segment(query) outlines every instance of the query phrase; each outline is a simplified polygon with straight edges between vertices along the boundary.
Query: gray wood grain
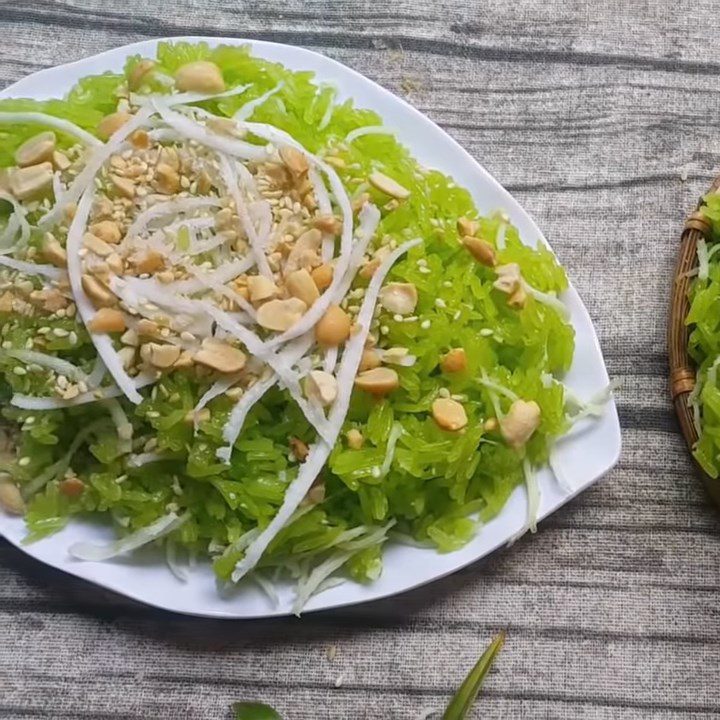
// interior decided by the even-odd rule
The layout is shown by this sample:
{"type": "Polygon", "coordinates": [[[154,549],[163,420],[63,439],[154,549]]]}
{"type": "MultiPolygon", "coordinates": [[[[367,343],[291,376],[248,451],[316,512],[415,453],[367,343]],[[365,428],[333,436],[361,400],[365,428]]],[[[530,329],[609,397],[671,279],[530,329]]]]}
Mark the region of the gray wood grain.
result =
{"type": "Polygon", "coordinates": [[[419,3],[402,0],[391,3],[281,0],[260,4],[196,0],[36,1],[26,6],[0,2],[0,86],[36,70],[147,37],[186,34],[244,36],[305,45],[346,63],[409,100],[453,135],[514,193],[541,225],[570,273],[596,323],[611,374],[616,378],[625,443],[621,463],[606,479],[542,524],[539,533],[446,580],[394,599],[296,620],[226,623],[180,618],[150,610],[40,566],[0,542],[0,718],[225,718],[230,700],[260,698],[273,702],[291,720],[333,718],[414,718],[443,704],[494,631],[508,628],[508,643],[488,683],[479,718],[580,718],[624,720],[718,717],[717,672],[720,665],[720,524],[694,475],[667,398],[665,332],[670,280],[682,219],[720,168],[720,60],[716,52],[720,23],[716,2],[537,0],[419,3]]]}

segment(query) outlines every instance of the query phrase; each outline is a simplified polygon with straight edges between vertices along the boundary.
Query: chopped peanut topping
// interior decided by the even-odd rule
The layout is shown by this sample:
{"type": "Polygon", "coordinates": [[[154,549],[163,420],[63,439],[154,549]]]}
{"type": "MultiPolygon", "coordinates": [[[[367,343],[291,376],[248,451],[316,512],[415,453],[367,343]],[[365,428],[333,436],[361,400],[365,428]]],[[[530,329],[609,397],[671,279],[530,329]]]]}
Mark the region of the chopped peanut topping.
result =
{"type": "Polygon", "coordinates": [[[365,279],[371,279],[374,274],[379,267],[381,263],[381,259],[377,257],[367,262],[360,270],[359,273],[360,276],[365,279]]]}
{"type": "Polygon", "coordinates": [[[17,148],[14,155],[16,164],[21,167],[25,167],[52,160],[56,140],[54,132],[49,131],[33,136],[17,148]]]}
{"type": "Polygon", "coordinates": [[[186,64],[180,67],[175,75],[176,88],[181,92],[195,92],[213,94],[222,92],[226,89],[222,74],[219,67],[214,63],[207,61],[194,61],[186,64]]]}
{"type": "Polygon", "coordinates": [[[338,305],[331,305],[315,327],[315,337],[320,344],[327,347],[334,347],[346,341],[350,334],[350,328],[351,324],[350,317],[338,305]]]}
{"type": "Polygon", "coordinates": [[[116,302],[116,297],[100,280],[88,274],[84,274],[81,279],[82,287],[89,297],[97,305],[104,307],[113,306],[116,302]]]}
{"type": "Polygon", "coordinates": [[[510,446],[516,449],[522,448],[540,425],[541,415],[541,409],[535,401],[515,400],[507,414],[499,420],[500,431],[503,437],[510,446]]]}
{"type": "Polygon", "coordinates": [[[135,196],[135,187],[131,179],[115,175],[111,175],[110,178],[114,188],[119,196],[129,199],[133,199],[135,196]]]}
{"type": "Polygon", "coordinates": [[[486,241],[476,237],[464,236],[462,242],[464,247],[468,250],[475,260],[484,265],[490,267],[496,266],[496,256],[495,251],[492,245],[486,241]]]}
{"type": "Polygon", "coordinates": [[[329,215],[318,215],[314,220],[314,226],[322,232],[334,235],[339,235],[342,229],[342,222],[336,216],[327,214],[329,215]]]}
{"type": "Polygon", "coordinates": [[[399,387],[399,378],[396,371],[388,368],[380,367],[358,374],[355,380],[355,386],[365,391],[377,396],[387,395],[399,387]]]}
{"type": "Polygon", "coordinates": [[[417,304],[418,295],[415,285],[411,283],[390,283],[382,288],[379,295],[379,300],[382,306],[394,314],[409,315],[413,313],[417,304]]]}
{"type": "Polygon", "coordinates": [[[192,352],[188,351],[183,351],[178,359],[174,364],[173,367],[177,369],[186,369],[193,366],[194,360],[194,356],[192,352]]]}
{"type": "Polygon", "coordinates": [[[309,453],[309,449],[306,443],[295,437],[290,438],[290,445],[291,451],[294,457],[300,462],[304,462],[307,457],[309,453]]]}
{"type": "Polygon", "coordinates": [[[372,186],[384,193],[399,200],[407,199],[410,195],[410,191],[391,178],[379,172],[372,172],[368,179],[372,186]]]}
{"type": "Polygon", "coordinates": [[[245,366],[246,358],[245,354],[240,350],[224,342],[210,338],[205,338],[202,343],[202,347],[195,355],[195,361],[201,364],[223,373],[232,373],[239,372],[245,366]]]}
{"type": "Polygon", "coordinates": [[[86,232],[83,237],[83,246],[100,257],[107,257],[113,253],[113,247],[106,242],[90,232],[86,232]]]}
{"type": "Polygon", "coordinates": [[[247,285],[249,293],[249,299],[254,303],[258,303],[278,297],[279,293],[279,289],[274,282],[262,275],[247,277],[247,285]]]}
{"type": "Polygon", "coordinates": [[[180,174],[168,164],[162,163],[157,166],[155,173],[154,187],[163,194],[172,195],[180,191],[180,174]]]}
{"type": "Polygon", "coordinates": [[[520,286],[522,281],[519,265],[515,263],[511,263],[496,268],[497,278],[493,285],[498,290],[509,295],[513,294],[520,286]]]}
{"type": "Polygon", "coordinates": [[[105,307],[98,310],[88,324],[88,328],[91,332],[96,333],[123,332],[126,330],[126,323],[124,314],[120,310],[105,307]]]}
{"type": "Polygon", "coordinates": [[[38,196],[50,190],[52,186],[53,172],[53,165],[49,162],[43,162],[36,165],[32,165],[27,167],[15,168],[9,173],[9,181],[10,189],[13,195],[20,200],[30,199],[38,196]]]}
{"type": "Polygon", "coordinates": [[[367,370],[371,370],[381,365],[380,355],[374,349],[365,349],[362,354],[359,366],[359,372],[363,372],[367,370]]]}
{"type": "Polygon", "coordinates": [[[132,117],[128,112],[119,111],[106,116],[99,122],[97,129],[97,133],[102,140],[107,140],[118,130],[129,121],[132,117]]]}
{"type": "Polygon", "coordinates": [[[67,266],[67,255],[65,250],[51,233],[47,232],[45,235],[42,250],[42,254],[45,259],[57,267],[64,268],[67,266]]]}
{"type": "Polygon", "coordinates": [[[328,288],[331,284],[333,279],[333,269],[331,265],[327,264],[322,264],[314,269],[311,274],[311,276],[318,290],[322,292],[328,288]]]}
{"type": "Polygon", "coordinates": [[[65,154],[57,150],[52,153],[52,163],[55,168],[60,171],[65,171],[71,166],[71,162],[65,154]]]}
{"type": "Polygon", "coordinates": [[[319,291],[309,272],[303,268],[289,274],[286,278],[286,286],[291,295],[303,301],[309,309],[319,297],[319,291]]]}
{"type": "Polygon", "coordinates": [[[306,155],[293,147],[289,146],[284,146],[280,148],[279,153],[282,160],[290,171],[295,176],[299,176],[308,172],[309,168],[306,155]]]}
{"type": "Polygon", "coordinates": [[[346,437],[348,445],[351,449],[355,449],[357,450],[362,448],[364,444],[364,438],[362,434],[358,429],[352,428],[346,433],[346,437]]]}
{"type": "Polygon", "coordinates": [[[133,259],[133,263],[138,273],[142,274],[147,273],[152,274],[164,267],[164,257],[158,252],[152,249],[147,249],[138,257],[133,259]]]}
{"type": "Polygon", "coordinates": [[[102,220],[102,221],[92,224],[88,228],[89,232],[107,243],[114,244],[118,244],[122,236],[122,233],[116,222],[112,220],[102,220]]]}
{"type": "Polygon", "coordinates": [[[277,299],[268,301],[259,307],[257,314],[257,321],[261,326],[274,331],[283,332],[289,329],[300,319],[307,309],[307,305],[301,300],[297,298],[291,298],[284,300],[277,299]]]}
{"type": "Polygon", "coordinates": [[[143,59],[136,64],[131,71],[128,77],[128,88],[131,90],[137,90],[146,80],[149,74],[151,73],[155,66],[155,62],[148,59],[143,59]]]}
{"type": "Polygon", "coordinates": [[[451,431],[456,431],[462,429],[467,425],[468,421],[467,415],[463,406],[458,402],[449,398],[437,398],[432,405],[432,412],[433,418],[440,428],[451,431]]]}
{"type": "Polygon", "coordinates": [[[0,507],[8,513],[15,515],[23,515],[25,512],[25,504],[19,489],[14,483],[6,479],[0,480],[0,507]]]}
{"type": "Polygon", "coordinates": [[[318,229],[314,228],[305,232],[297,239],[290,252],[286,261],[285,268],[285,272],[289,273],[302,268],[316,267],[319,263],[318,251],[320,247],[322,235],[318,229]]]}
{"type": "Polygon", "coordinates": [[[64,479],[58,483],[58,488],[59,492],[67,497],[75,498],[80,496],[83,492],[85,488],[85,484],[77,477],[70,477],[64,479]]]}
{"type": "Polygon", "coordinates": [[[449,351],[442,359],[440,363],[441,370],[446,373],[463,372],[467,367],[467,359],[465,351],[463,348],[454,348],[449,351]]]}
{"type": "Polygon", "coordinates": [[[337,379],[331,374],[320,370],[314,370],[309,373],[305,381],[305,393],[308,399],[321,407],[326,407],[332,404],[336,400],[338,389],[337,379]]]}
{"type": "Polygon", "coordinates": [[[524,308],[528,297],[525,288],[520,284],[513,293],[508,297],[507,302],[508,305],[516,309],[520,309],[524,308]]]}
{"type": "Polygon", "coordinates": [[[152,342],[141,346],[141,356],[144,361],[160,369],[165,369],[169,368],[179,359],[181,352],[181,348],[177,346],[168,344],[160,344],[152,342]]]}
{"type": "Polygon", "coordinates": [[[479,225],[477,221],[469,219],[465,217],[460,217],[457,222],[457,227],[458,233],[462,236],[475,236],[479,228],[479,225]]]}
{"type": "MultiPolygon", "coordinates": [[[[136,330],[138,335],[145,336],[151,336],[155,335],[159,332],[159,328],[158,324],[153,321],[146,319],[141,319],[137,324],[136,330]]],[[[129,344],[135,344],[134,342],[129,344]]]]}

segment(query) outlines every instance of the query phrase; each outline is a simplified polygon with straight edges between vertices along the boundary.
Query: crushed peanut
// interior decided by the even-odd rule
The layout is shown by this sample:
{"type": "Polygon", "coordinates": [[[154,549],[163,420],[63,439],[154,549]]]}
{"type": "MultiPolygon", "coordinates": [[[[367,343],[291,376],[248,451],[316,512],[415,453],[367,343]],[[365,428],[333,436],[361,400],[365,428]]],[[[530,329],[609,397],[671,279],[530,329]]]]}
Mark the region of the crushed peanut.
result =
{"type": "Polygon", "coordinates": [[[315,327],[315,336],[319,344],[328,347],[335,347],[346,341],[350,334],[351,323],[350,318],[342,308],[336,305],[331,305],[315,327]]]}
{"type": "Polygon", "coordinates": [[[123,111],[119,111],[104,117],[97,126],[97,133],[103,140],[107,140],[133,117],[128,113],[123,111]]]}
{"type": "Polygon", "coordinates": [[[386,194],[399,200],[407,199],[411,194],[409,190],[405,188],[394,180],[381,172],[372,172],[369,177],[368,180],[373,187],[386,194]]]}
{"type": "Polygon", "coordinates": [[[446,373],[453,373],[466,371],[467,365],[467,357],[464,348],[453,348],[441,359],[440,366],[442,371],[446,373]]]}
{"type": "Polygon", "coordinates": [[[8,513],[15,515],[23,515],[25,512],[25,504],[19,489],[7,476],[5,479],[0,479],[0,507],[8,513]]]}
{"type": "Polygon", "coordinates": [[[298,322],[307,309],[307,305],[302,300],[293,297],[285,300],[275,299],[267,302],[260,306],[257,312],[257,322],[261,326],[274,331],[283,332],[289,329],[297,322],[298,322]]]}
{"type": "Polygon", "coordinates": [[[410,283],[390,283],[382,288],[379,295],[379,301],[383,307],[394,314],[405,315],[409,315],[413,313],[417,304],[418,297],[417,290],[414,284],[410,283]]]}
{"type": "Polygon", "coordinates": [[[205,338],[202,343],[201,349],[195,354],[194,358],[196,362],[223,373],[236,373],[244,368],[246,361],[246,356],[242,351],[224,342],[211,338],[205,338]]]}
{"type": "Polygon", "coordinates": [[[195,92],[213,94],[222,92],[226,89],[222,74],[219,67],[214,63],[207,61],[195,61],[186,64],[180,67],[175,74],[175,82],[177,89],[181,92],[195,92]]]}
{"type": "Polygon", "coordinates": [[[380,396],[387,395],[399,387],[399,377],[396,371],[388,368],[380,367],[359,373],[355,379],[355,386],[371,394],[380,396]]]}
{"type": "Polygon", "coordinates": [[[305,381],[305,392],[308,399],[321,407],[326,407],[332,404],[336,400],[338,389],[337,379],[331,374],[320,370],[314,370],[309,373],[305,381]]]}
{"type": "Polygon", "coordinates": [[[18,147],[14,155],[16,164],[20,167],[25,167],[35,165],[43,162],[52,160],[56,141],[55,134],[50,131],[42,132],[30,138],[18,147]]]}
{"type": "Polygon", "coordinates": [[[305,268],[290,273],[285,279],[286,286],[291,295],[303,301],[309,309],[319,297],[319,291],[311,275],[305,268]]]}
{"type": "Polygon", "coordinates": [[[91,332],[96,333],[124,332],[126,329],[126,323],[124,314],[118,309],[105,307],[98,310],[88,324],[88,328],[91,332]]]}
{"type": "Polygon", "coordinates": [[[460,430],[468,424],[468,420],[466,412],[462,404],[450,398],[438,398],[432,404],[432,414],[433,418],[439,427],[445,430],[454,431],[460,430]]]}
{"type": "Polygon", "coordinates": [[[499,425],[502,436],[510,446],[516,449],[523,447],[540,425],[541,415],[541,409],[535,401],[516,400],[512,404],[507,414],[499,420],[499,425]]]}
{"type": "Polygon", "coordinates": [[[358,450],[362,448],[364,444],[364,438],[362,434],[357,428],[352,428],[346,432],[346,437],[348,445],[351,449],[358,450]]]}

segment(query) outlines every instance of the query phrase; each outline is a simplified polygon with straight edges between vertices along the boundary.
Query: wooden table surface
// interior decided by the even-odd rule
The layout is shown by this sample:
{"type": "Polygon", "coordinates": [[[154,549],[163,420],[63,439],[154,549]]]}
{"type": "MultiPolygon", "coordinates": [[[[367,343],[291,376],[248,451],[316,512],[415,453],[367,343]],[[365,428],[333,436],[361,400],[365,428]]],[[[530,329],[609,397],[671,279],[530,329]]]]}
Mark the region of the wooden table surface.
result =
{"type": "Polygon", "coordinates": [[[720,524],[692,470],[668,400],[665,333],[670,277],[683,218],[720,168],[720,14],[715,1],[515,0],[369,3],[344,0],[237,2],[205,0],[76,0],[18,3],[0,2],[0,87],[40,69],[143,38],[188,34],[243,36],[303,45],[340,60],[407,99],[452,134],[522,202],[545,231],[585,301],[598,329],[610,374],[616,378],[625,445],[620,464],[607,478],[543,523],[538,533],[454,576],[394,599],[300,619],[228,623],[180,618],[150,610],[40,566],[0,541],[0,718],[226,718],[231,700],[262,698],[272,702],[290,719],[418,718],[443,704],[493,633],[507,627],[508,644],[487,684],[478,718],[699,718],[720,716],[717,679],[720,666],[720,524]]]}

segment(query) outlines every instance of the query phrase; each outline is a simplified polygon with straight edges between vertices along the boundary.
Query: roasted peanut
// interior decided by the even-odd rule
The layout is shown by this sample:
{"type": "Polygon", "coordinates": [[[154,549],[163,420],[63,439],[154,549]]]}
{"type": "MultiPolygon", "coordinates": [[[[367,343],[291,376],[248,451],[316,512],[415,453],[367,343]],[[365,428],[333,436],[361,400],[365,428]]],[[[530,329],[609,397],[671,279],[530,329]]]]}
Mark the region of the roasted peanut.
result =
{"type": "Polygon", "coordinates": [[[357,374],[355,381],[355,386],[374,395],[382,396],[388,394],[399,387],[399,378],[396,371],[388,368],[380,367],[357,374]]]}
{"type": "Polygon", "coordinates": [[[350,334],[350,328],[351,324],[350,317],[338,305],[331,305],[315,327],[315,337],[320,344],[327,347],[334,347],[346,341],[350,334]]]}
{"type": "Polygon", "coordinates": [[[516,400],[512,404],[507,414],[499,420],[500,431],[503,437],[510,446],[516,449],[522,448],[540,425],[541,415],[541,409],[535,401],[516,400]]]}
{"type": "Polygon", "coordinates": [[[454,373],[464,371],[467,367],[467,358],[465,350],[462,348],[453,348],[441,359],[440,366],[442,371],[446,373],[454,373]]]}
{"type": "Polygon", "coordinates": [[[175,75],[175,81],[177,89],[182,92],[186,91],[212,94],[222,92],[226,89],[222,74],[219,67],[214,63],[207,61],[194,61],[181,66],[177,71],[175,75]]]}
{"type": "Polygon", "coordinates": [[[118,309],[104,307],[98,310],[88,324],[88,328],[91,332],[96,333],[123,332],[126,330],[126,323],[124,314],[118,309]]]}
{"type": "Polygon", "coordinates": [[[461,429],[467,425],[468,421],[466,412],[461,403],[449,398],[438,398],[432,404],[432,415],[437,425],[443,429],[451,431],[456,431],[461,429]]]}

